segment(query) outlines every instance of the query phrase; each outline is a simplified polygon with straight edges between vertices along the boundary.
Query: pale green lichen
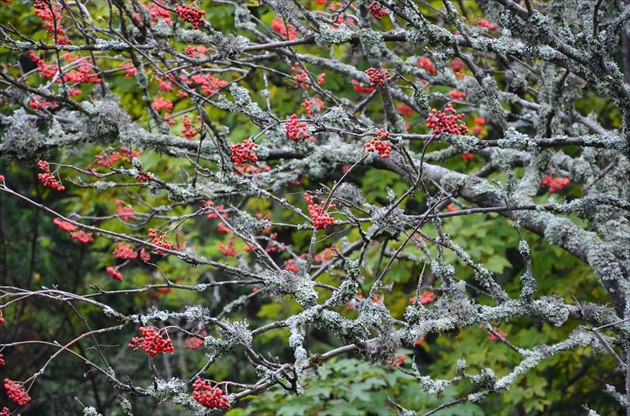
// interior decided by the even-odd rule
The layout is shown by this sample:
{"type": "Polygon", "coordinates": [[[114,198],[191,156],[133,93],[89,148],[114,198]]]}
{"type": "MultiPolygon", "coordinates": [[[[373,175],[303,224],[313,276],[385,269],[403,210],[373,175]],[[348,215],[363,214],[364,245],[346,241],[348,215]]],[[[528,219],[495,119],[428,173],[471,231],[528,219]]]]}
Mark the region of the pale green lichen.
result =
{"type": "Polygon", "coordinates": [[[351,39],[353,35],[352,31],[346,28],[333,29],[326,25],[319,25],[318,32],[315,36],[315,41],[318,46],[328,46],[340,44],[347,42],[351,39]]]}
{"type": "Polygon", "coordinates": [[[46,140],[45,136],[40,132],[34,120],[28,116],[24,110],[21,108],[14,112],[10,120],[10,125],[2,137],[2,141],[0,141],[0,150],[9,154],[16,160],[33,163],[41,159],[46,159],[45,155],[47,151],[46,140]]]}
{"type": "Polygon", "coordinates": [[[441,137],[446,141],[452,144],[458,152],[463,153],[476,153],[480,149],[480,145],[479,141],[475,136],[469,135],[462,135],[442,134],[441,137]]]}
{"type": "Polygon", "coordinates": [[[378,32],[368,29],[361,29],[358,33],[359,39],[364,52],[368,56],[372,57],[377,58],[381,57],[382,53],[386,49],[382,33],[378,32]]]}
{"type": "Polygon", "coordinates": [[[86,416],[102,416],[94,407],[90,406],[83,408],[83,415],[86,416]]]}

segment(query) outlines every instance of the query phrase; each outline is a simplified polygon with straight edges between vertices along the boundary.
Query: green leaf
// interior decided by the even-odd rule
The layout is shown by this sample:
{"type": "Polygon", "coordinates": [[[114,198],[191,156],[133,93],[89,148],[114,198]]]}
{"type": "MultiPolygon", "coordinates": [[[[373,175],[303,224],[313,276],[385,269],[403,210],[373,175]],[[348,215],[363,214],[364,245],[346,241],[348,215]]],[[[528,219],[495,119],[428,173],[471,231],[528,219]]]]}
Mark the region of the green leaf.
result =
{"type": "Polygon", "coordinates": [[[489,271],[500,274],[503,273],[505,268],[512,266],[510,262],[504,257],[499,255],[493,255],[484,262],[484,265],[489,271]]]}

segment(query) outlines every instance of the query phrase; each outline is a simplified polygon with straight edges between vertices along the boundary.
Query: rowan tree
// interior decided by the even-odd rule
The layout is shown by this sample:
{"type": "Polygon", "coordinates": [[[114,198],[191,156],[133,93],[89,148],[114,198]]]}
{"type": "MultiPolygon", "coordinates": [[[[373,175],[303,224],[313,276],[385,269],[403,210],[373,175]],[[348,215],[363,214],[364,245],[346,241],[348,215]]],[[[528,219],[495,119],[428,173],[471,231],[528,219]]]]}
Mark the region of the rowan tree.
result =
{"type": "Polygon", "coordinates": [[[231,414],[478,414],[614,414],[630,409],[630,163],[630,6],[618,0],[338,1],[228,1],[109,0],[100,2],[55,0],[5,1],[0,11],[0,323],[0,361],[6,396],[4,414],[204,414],[221,410],[231,414]]]}

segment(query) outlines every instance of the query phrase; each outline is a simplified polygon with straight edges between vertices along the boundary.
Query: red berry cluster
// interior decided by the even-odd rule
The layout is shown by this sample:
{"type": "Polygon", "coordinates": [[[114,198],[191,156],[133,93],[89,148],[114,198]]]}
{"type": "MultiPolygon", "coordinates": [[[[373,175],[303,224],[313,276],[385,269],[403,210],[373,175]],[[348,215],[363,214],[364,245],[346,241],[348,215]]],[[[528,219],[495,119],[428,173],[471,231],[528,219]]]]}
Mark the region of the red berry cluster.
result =
{"type": "Polygon", "coordinates": [[[170,19],[169,19],[171,12],[161,7],[160,8],[161,2],[157,1],[157,4],[152,3],[148,5],[148,9],[151,15],[152,22],[157,22],[159,17],[163,18],[166,23],[170,25],[171,23],[170,19]]]}
{"type": "Polygon", "coordinates": [[[423,57],[417,62],[417,66],[426,70],[432,73],[436,73],[437,72],[435,66],[429,57],[423,57]]]}
{"type": "Polygon", "coordinates": [[[108,267],[107,266],[106,271],[110,278],[111,278],[118,281],[122,281],[124,277],[118,270],[117,268],[112,267],[108,267]]]}
{"type": "MultiPolygon", "coordinates": [[[[102,82],[98,74],[94,73],[94,67],[86,63],[81,63],[78,67],[78,71],[70,71],[64,74],[63,77],[64,81],[70,84],[86,83],[90,83],[99,84],[102,82]]],[[[56,81],[60,83],[60,80],[56,81]]]]}
{"type": "Polygon", "coordinates": [[[466,97],[466,93],[456,90],[451,90],[449,93],[449,97],[453,100],[457,101],[461,101],[462,99],[466,97]]]}
{"type": "Polygon", "coordinates": [[[225,208],[223,204],[218,206],[214,204],[213,200],[209,199],[208,201],[204,202],[204,207],[211,211],[207,216],[207,218],[212,219],[219,218],[219,214],[218,214],[211,210],[211,207],[214,207],[217,211],[221,212],[220,213],[221,218],[227,218],[228,215],[226,211],[225,213],[225,208]]]}
{"type": "Polygon", "coordinates": [[[127,78],[132,77],[136,75],[137,69],[129,63],[124,63],[124,62],[119,65],[119,68],[122,68],[125,72],[125,77],[127,78]]]}
{"type": "MultiPolygon", "coordinates": [[[[214,94],[221,88],[225,87],[229,83],[206,73],[202,74],[198,74],[191,76],[191,80],[200,86],[204,93],[209,96],[214,94]]],[[[184,82],[186,80],[183,78],[184,82]]]]}
{"type": "Polygon", "coordinates": [[[140,173],[137,177],[137,181],[142,183],[146,182],[150,179],[152,178],[152,174],[144,174],[140,173]]]}
{"type": "Polygon", "coordinates": [[[374,92],[374,88],[369,87],[365,87],[361,86],[357,80],[352,80],[353,89],[359,93],[365,94],[369,94],[373,92],[374,92]]]}
{"type": "Polygon", "coordinates": [[[29,101],[29,105],[33,108],[37,110],[52,110],[58,108],[58,104],[55,102],[51,102],[44,100],[41,96],[37,95],[36,95],[29,101]]]}
{"type": "Polygon", "coordinates": [[[116,258],[123,259],[137,259],[138,253],[133,250],[129,244],[120,242],[116,242],[116,247],[113,252],[113,254],[116,258]]]}
{"type": "Polygon", "coordinates": [[[218,224],[218,230],[219,232],[228,234],[232,232],[232,231],[230,228],[226,227],[224,223],[222,222],[218,224]]]}
{"type": "MultiPolygon", "coordinates": [[[[312,197],[308,193],[304,193],[304,198],[308,204],[308,209],[314,225],[316,230],[324,229],[331,225],[335,225],[335,219],[331,217],[327,211],[324,211],[324,204],[315,204],[312,197]]],[[[328,206],[333,209],[336,205],[332,204],[328,206]]]]}
{"type": "Polygon", "coordinates": [[[309,99],[305,99],[305,101],[300,105],[305,108],[306,111],[309,116],[312,116],[313,111],[311,107],[313,103],[313,101],[309,99]]]}
{"type": "Polygon", "coordinates": [[[59,7],[50,5],[44,0],[35,0],[33,7],[35,10],[35,14],[43,20],[49,20],[51,21],[60,19],[60,11],[59,7]]]}
{"type": "Polygon", "coordinates": [[[384,86],[387,79],[388,82],[391,78],[387,70],[383,69],[372,68],[368,68],[368,69],[364,71],[370,78],[370,84],[372,87],[379,86],[384,86]]]}
{"type": "Polygon", "coordinates": [[[168,80],[164,80],[161,78],[156,76],[156,81],[158,82],[160,90],[164,91],[165,92],[173,92],[174,90],[172,82],[168,80]]]}
{"type": "Polygon", "coordinates": [[[413,108],[404,103],[400,103],[396,106],[400,114],[404,117],[412,117],[414,113],[414,112],[413,108]]]}
{"type": "Polygon", "coordinates": [[[167,110],[172,110],[173,108],[173,104],[171,100],[163,98],[164,97],[160,97],[153,101],[153,107],[156,111],[167,110]]]}
{"type": "MultiPolygon", "coordinates": [[[[57,35],[64,35],[64,27],[60,24],[61,14],[61,9],[57,6],[51,5],[50,6],[46,0],[36,0],[33,6],[36,15],[41,19],[50,22],[45,22],[45,26],[48,31],[55,34],[55,28],[57,35]],[[52,23],[50,23],[55,20],[56,26],[52,23]]],[[[69,45],[73,43],[65,36],[56,36],[56,43],[63,45],[69,45]]]]}
{"type": "Polygon", "coordinates": [[[132,148],[128,149],[121,145],[120,149],[123,155],[131,162],[134,158],[138,158],[140,155],[140,153],[132,148]]]}
{"type": "Polygon", "coordinates": [[[455,115],[456,111],[449,102],[443,112],[441,112],[433,108],[427,119],[427,126],[433,129],[434,134],[447,133],[461,135],[467,133],[469,128],[460,120],[464,118],[463,114],[455,115]]]}
{"type": "Polygon", "coordinates": [[[481,136],[483,132],[483,127],[486,123],[486,122],[485,118],[476,116],[474,117],[475,125],[472,130],[474,134],[480,137],[482,137],[481,136]]]}
{"type": "Polygon", "coordinates": [[[143,350],[149,355],[153,357],[160,352],[165,352],[174,353],[173,341],[169,338],[166,339],[161,336],[160,331],[156,331],[156,327],[140,327],[139,329],[143,336],[144,337],[136,337],[132,338],[132,342],[128,344],[129,348],[133,348],[136,352],[139,348],[143,350]]]}
{"type": "MultiPolygon", "coordinates": [[[[174,249],[171,243],[167,241],[165,232],[158,236],[158,230],[150,229],[148,236],[153,239],[151,243],[156,246],[170,250],[174,249]]],[[[163,250],[156,250],[157,254],[164,254],[163,250]]]]}
{"type": "Polygon", "coordinates": [[[296,114],[292,114],[286,124],[286,133],[288,138],[292,140],[299,141],[301,138],[313,140],[315,138],[308,133],[308,126],[306,122],[300,122],[296,114]]]}
{"type": "Polygon", "coordinates": [[[31,401],[31,397],[27,393],[22,384],[11,380],[5,377],[4,383],[5,381],[4,388],[6,389],[8,397],[13,401],[20,406],[23,406],[27,404],[31,401]]]}
{"type": "Polygon", "coordinates": [[[565,178],[557,177],[553,175],[546,175],[541,182],[541,186],[546,186],[549,188],[549,192],[553,193],[557,192],[561,190],[570,183],[570,178],[565,178]]]}
{"type": "Polygon", "coordinates": [[[42,174],[38,174],[38,177],[45,187],[60,191],[65,190],[65,187],[59,183],[55,177],[51,175],[49,166],[47,161],[40,160],[38,163],[39,169],[45,172],[42,174]]]}
{"type": "Polygon", "coordinates": [[[310,80],[307,72],[305,69],[299,68],[300,64],[299,62],[295,62],[294,66],[291,68],[291,72],[295,74],[294,77],[296,89],[297,88],[302,86],[307,89],[310,88],[310,80]]]}
{"type": "Polygon", "coordinates": [[[396,355],[394,360],[390,360],[392,359],[387,360],[388,363],[393,366],[399,367],[403,365],[405,361],[408,357],[407,355],[402,354],[400,355],[396,355]]]}
{"type": "MultiPolygon", "coordinates": [[[[435,293],[431,292],[424,292],[420,297],[420,302],[423,306],[429,303],[435,299],[436,297],[435,293]]],[[[409,299],[410,303],[415,303],[417,299],[417,297],[415,296],[409,299]]]]}
{"type": "Polygon", "coordinates": [[[123,156],[118,152],[115,151],[110,154],[106,152],[100,155],[95,156],[96,163],[99,165],[109,168],[111,168],[113,164],[119,161],[120,160],[122,160],[123,156]]]}
{"type": "Polygon", "coordinates": [[[199,130],[196,128],[192,126],[192,122],[188,117],[186,114],[182,120],[183,129],[182,130],[182,135],[188,139],[188,140],[192,140],[193,137],[198,134],[199,130]]]}
{"type": "Polygon", "coordinates": [[[292,272],[297,273],[299,272],[299,268],[297,264],[296,265],[294,259],[290,259],[285,262],[284,269],[292,272]]]}
{"type": "Polygon", "coordinates": [[[53,223],[63,230],[67,232],[71,232],[75,231],[79,228],[78,227],[66,221],[61,220],[58,218],[53,219],[53,223]]]}
{"type": "Polygon", "coordinates": [[[380,140],[381,139],[385,139],[389,136],[389,132],[385,131],[384,129],[380,129],[378,133],[379,138],[371,138],[365,145],[367,151],[370,152],[377,151],[381,158],[389,158],[391,154],[391,146],[389,142],[380,140]]]}
{"type": "Polygon", "coordinates": [[[4,359],[3,354],[0,354],[0,366],[5,366],[6,364],[5,360],[4,359]]]}
{"type": "Polygon", "coordinates": [[[145,262],[149,262],[151,260],[150,255],[148,252],[147,254],[145,248],[142,248],[139,255],[140,259],[145,262]]]}
{"type": "Polygon", "coordinates": [[[136,217],[132,206],[126,204],[121,200],[117,199],[116,198],[115,203],[117,206],[117,214],[119,215],[120,219],[124,221],[131,220],[135,219],[136,217]]]}
{"type": "Polygon", "coordinates": [[[492,31],[496,31],[498,28],[499,27],[495,24],[485,19],[479,18],[478,19],[478,24],[480,27],[484,27],[489,29],[492,31]]]}
{"type": "Polygon", "coordinates": [[[434,300],[436,296],[435,293],[431,292],[425,292],[425,293],[421,295],[420,301],[422,305],[425,305],[429,303],[434,300]]]}
{"type": "MultiPolygon", "coordinates": [[[[493,328],[494,332],[500,337],[498,337],[493,333],[489,331],[488,332],[488,337],[487,337],[489,341],[496,341],[507,338],[507,334],[499,329],[496,325],[493,328]]],[[[481,325],[478,327],[481,329],[486,329],[481,325]]]]}
{"type": "Polygon", "coordinates": [[[248,161],[256,162],[258,159],[256,155],[252,150],[259,146],[251,140],[247,139],[241,144],[235,144],[230,147],[232,154],[232,158],[235,163],[244,163],[248,161]]]}
{"type": "Polygon", "coordinates": [[[219,387],[212,387],[210,380],[205,380],[198,378],[193,385],[193,398],[202,405],[209,408],[216,408],[227,409],[232,408],[228,398],[219,387]]]}
{"type": "Polygon", "coordinates": [[[451,62],[450,66],[453,71],[458,78],[463,78],[467,75],[462,70],[466,67],[465,63],[460,60],[456,59],[455,59],[451,62]]]}
{"type": "Polygon", "coordinates": [[[273,30],[286,40],[294,40],[297,38],[296,33],[296,29],[293,25],[289,24],[285,24],[281,18],[277,17],[272,20],[271,25],[273,30]]]}
{"type": "Polygon", "coordinates": [[[197,29],[205,25],[205,21],[203,19],[204,14],[205,16],[205,11],[183,4],[185,5],[176,5],[175,9],[178,15],[185,21],[192,24],[195,29],[197,29]]]}
{"type": "Polygon", "coordinates": [[[86,244],[93,241],[93,237],[92,233],[87,233],[81,229],[77,231],[78,227],[68,222],[67,222],[57,218],[53,220],[53,223],[63,230],[69,233],[72,238],[77,240],[82,243],[86,244]]]}
{"type": "Polygon", "coordinates": [[[223,244],[222,242],[218,242],[218,247],[220,252],[225,256],[235,256],[237,252],[234,246],[234,236],[232,236],[228,241],[227,245],[223,244]]]}
{"type": "Polygon", "coordinates": [[[368,11],[369,9],[370,13],[376,20],[380,20],[385,16],[389,14],[383,7],[382,5],[375,1],[374,1],[368,6],[368,11]]]}
{"type": "Polygon", "coordinates": [[[77,240],[82,243],[85,244],[89,243],[94,241],[92,233],[87,233],[82,230],[78,230],[80,231],[71,232],[70,235],[73,239],[77,240]]]}
{"type": "Polygon", "coordinates": [[[32,51],[28,51],[28,55],[31,61],[37,65],[39,72],[42,77],[47,79],[51,79],[56,76],[59,71],[59,66],[46,64],[44,60],[40,58],[32,51]]]}
{"type": "Polygon", "coordinates": [[[202,45],[196,46],[189,45],[188,47],[187,45],[186,51],[187,55],[192,58],[200,58],[204,56],[208,51],[209,50],[202,45]]]}

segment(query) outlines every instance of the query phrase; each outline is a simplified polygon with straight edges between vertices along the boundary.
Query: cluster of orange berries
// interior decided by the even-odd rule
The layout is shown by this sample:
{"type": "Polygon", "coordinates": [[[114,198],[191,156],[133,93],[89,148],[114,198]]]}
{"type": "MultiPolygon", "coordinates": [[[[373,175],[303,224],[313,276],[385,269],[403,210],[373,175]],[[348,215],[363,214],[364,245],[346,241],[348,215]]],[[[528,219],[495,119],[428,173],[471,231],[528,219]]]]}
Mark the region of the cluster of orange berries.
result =
{"type": "Polygon", "coordinates": [[[116,242],[116,247],[113,252],[113,254],[116,258],[123,259],[137,259],[138,253],[133,250],[129,244],[120,242],[116,242]]]}
{"type": "Polygon", "coordinates": [[[443,133],[447,133],[461,135],[468,132],[468,127],[461,121],[464,117],[464,114],[455,114],[456,110],[449,103],[443,111],[441,112],[433,108],[427,119],[427,126],[433,129],[433,133],[436,135],[443,133]]]}
{"type": "Polygon", "coordinates": [[[120,217],[121,220],[125,221],[130,220],[134,220],[136,217],[132,206],[126,204],[121,200],[117,199],[116,198],[115,203],[117,206],[117,213],[120,217]]]}
{"type": "Polygon", "coordinates": [[[8,397],[14,402],[20,406],[24,406],[29,403],[32,399],[28,394],[21,383],[16,382],[6,378],[4,381],[4,387],[7,392],[8,397]]]}
{"type": "Polygon", "coordinates": [[[108,267],[107,266],[106,271],[110,278],[111,278],[118,281],[122,281],[124,277],[118,270],[117,268],[112,267],[108,267]]]}
{"type": "MultiPolygon", "coordinates": [[[[314,225],[316,230],[324,229],[331,225],[335,225],[335,219],[331,217],[327,211],[324,211],[324,204],[314,204],[313,197],[306,193],[305,192],[304,198],[308,204],[308,209],[314,225]]],[[[328,206],[333,209],[336,205],[332,204],[328,206]]]]}
{"type": "Polygon", "coordinates": [[[370,152],[376,151],[382,158],[389,158],[391,154],[391,146],[389,142],[380,140],[381,139],[385,139],[389,136],[389,132],[385,131],[384,129],[380,129],[378,133],[378,138],[373,138],[368,141],[365,146],[367,151],[370,152]]]}
{"type": "Polygon", "coordinates": [[[205,21],[203,19],[204,14],[205,16],[205,11],[196,8],[188,5],[182,4],[175,7],[176,12],[181,18],[187,22],[192,24],[195,29],[197,29],[205,25],[205,21]]]}
{"type": "MultiPolygon", "coordinates": [[[[151,243],[156,246],[161,247],[165,249],[172,250],[173,246],[169,241],[168,243],[165,232],[158,236],[158,231],[154,229],[149,229],[149,237],[153,239],[151,243]]],[[[163,250],[156,250],[157,254],[164,254],[163,250]]]]}
{"type": "Polygon", "coordinates": [[[221,242],[218,242],[218,247],[221,253],[225,256],[235,256],[237,252],[235,247],[234,246],[234,236],[232,236],[228,241],[227,245],[225,245],[221,242]]]}
{"type": "Polygon", "coordinates": [[[160,352],[166,352],[173,353],[174,351],[172,340],[163,338],[157,330],[153,327],[140,327],[139,329],[143,336],[144,337],[133,337],[131,341],[133,341],[127,345],[135,351],[139,349],[144,350],[149,356],[153,357],[160,352]]]}
{"type": "Polygon", "coordinates": [[[230,147],[232,154],[232,158],[235,163],[244,163],[248,161],[256,162],[258,159],[256,155],[252,150],[259,146],[250,139],[246,139],[243,143],[235,144],[230,147]]]}
{"type": "Polygon", "coordinates": [[[78,230],[79,227],[72,224],[66,221],[61,220],[57,218],[53,219],[53,223],[63,230],[69,233],[72,238],[77,240],[82,243],[86,244],[93,241],[93,237],[92,233],[87,233],[82,230],[78,230]]]}
{"type": "Polygon", "coordinates": [[[202,405],[209,408],[214,408],[229,409],[231,406],[227,397],[219,387],[212,387],[210,380],[205,380],[198,378],[193,385],[193,398],[202,405]]]}
{"type": "Polygon", "coordinates": [[[40,169],[45,172],[38,174],[38,177],[45,187],[60,191],[65,190],[65,187],[60,183],[59,183],[55,177],[51,175],[50,169],[48,163],[48,162],[41,160],[37,162],[40,169]]]}
{"type": "Polygon", "coordinates": [[[549,193],[553,193],[557,192],[561,190],[570,183],[570,179],[568,178],[557,177],[553,175],[547,174],[541,182],[541,186],[547,186],[549,189],[549,193]]]}
{"type": "Polygon", "coordinates": [[[436,68],[434,64],[430,58],[426,57],[423,57],[418,60],[417,65],[420,68],[422,68],[432,73],[437,73],[436,68]]]}
{"type": "Polygon", "coordinates": [[[295,73],[294,77],[295,83],[296,88],[303,86],[307,89],[310,88],[310,80],[307,72],[304,68],[299,68],[300,64],[299,62],[295,62],[294,66],[291,68],[291,72],[295,73]]]}
{"type": "Polygon", "coordinates": [[[295,28],[292,24],[284,23],[282,19],[277,17],[272,20],[271,25],[273,30],[286,40],[295,40],[297,37],[297,33],[295,28]]]}
{"type": "Polygon", "coordinates": [[[380,20],[385,16],[389,14],[388,11],[385,10],[382,5],[375,1],[374,1],[368,6],[368,11],[369,9],[370,13],[376,20],[380,20]]]}
{"type": "Polygon", "coordinates": [[[370,68],[364,71],[370,78],[370,84],[372,87],[379,86],[384,86],[386,81],[389,81],[391,78],[388,71],[384,69],[370,68]]]}
{"type": "Polygon", "coordinates": [[[286,124],[286,134],[289,139],[297,141],[301,139],[301,138],[314,140],[314,138],[309,134],[308,130],[308,126],[306,122],[300,122],[296,114],[292,114],[286,124]]]}

